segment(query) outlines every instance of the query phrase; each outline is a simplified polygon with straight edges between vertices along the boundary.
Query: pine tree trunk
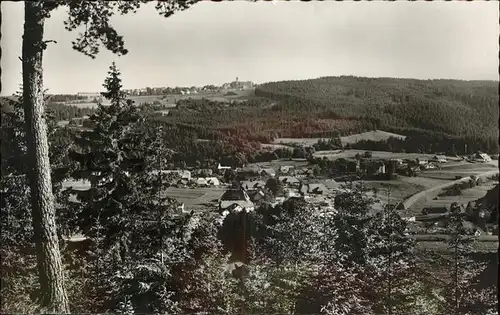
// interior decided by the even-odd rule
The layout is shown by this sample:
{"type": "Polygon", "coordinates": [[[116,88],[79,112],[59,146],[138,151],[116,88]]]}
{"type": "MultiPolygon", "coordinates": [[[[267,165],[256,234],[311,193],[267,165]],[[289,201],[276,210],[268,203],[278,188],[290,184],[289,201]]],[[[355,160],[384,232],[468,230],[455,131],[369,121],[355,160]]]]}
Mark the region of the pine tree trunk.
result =
{"type": "Polygon", "coordinates": [[[64,285],[62,265],[56,229],[54,201],[51,180],[51,171],[48,148],[47,129],[44,117],[44,110],[42,70],[44,19],[42,9],[43,1],[27,1],[25,5],[25,19],[22,49],[23,89],[24,110],[29,163],[30,169],[29,173],[31,193],[32,219],[37,256],[37,265],[39,274],[40,292],[40,305],[44,312],[57,313],[69,313],[69,304],[64,285]]]}

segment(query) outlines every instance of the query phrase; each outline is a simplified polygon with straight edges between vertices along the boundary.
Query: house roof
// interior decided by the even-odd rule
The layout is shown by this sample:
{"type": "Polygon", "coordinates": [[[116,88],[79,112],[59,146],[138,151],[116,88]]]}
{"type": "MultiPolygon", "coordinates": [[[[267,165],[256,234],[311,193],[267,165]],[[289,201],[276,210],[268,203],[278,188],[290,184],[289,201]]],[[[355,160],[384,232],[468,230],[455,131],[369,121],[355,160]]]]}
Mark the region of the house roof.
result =
{"type": "Polygon", "coordinates": [[[258,188],[265,187],[266,183],[264,181],[258,180],[256,181],[243,181],[241,182],[241,186],[245,189],[253,189],[258,188]]]}
{"type": "Polygon", "coordinates": [[[326,185],[319,183],[308,183],[310,184],[306,184],[301,187],[300,191],[304,193],[325,193],[329,190],[324,186],[326,185]]]}
{"type": "Polygon", "coordinates": [[[298,178],[291,176],[280,176],[279,175],[278,180],[285,183],[293,184],[296,183],[300,183],[300,180],[298,178]]]}
{"type": "Polygon", "coordinates": [[[254,208],[254,203],[249,200],[250,201],[240,200],[224,200],[220,202],[220,208],[223,209],[229,209],[227,208],[233,209],[237,207],[240,207],[244,209],[249,209],[254,208]]]}
{"type": "Polygon", "coordinates": [[[207,184],[207,180],[204,178],[197,178],[196,180],[197,184],[205,184],[205,185],[207,184]]]}
{"type": "Polygon", "coordinates": [[[244,201],[249,199],[247,194],[241,189],[229,189],[225,191],[225,193],[221,196],[220,200],[223,201],[244,201]]]}
{"type": "Polygon", "coordinates": [[[260,172],[264,172],[270,175],[272,175],[276,174],[276,171],[272,168],[265,168],[260,172]]]}
{"type": "Polygon", "coordinates": [[[287,166],[285,165],[280,167],[280,171],[285,172],[285,173],[292,169],[294,169],[294,166],[287,166]]]}
{"type": "Polygon", "coordinates": [[[301,197],[301,195],[298,189],[292,189],[286,188],[284,192],[285,193],[285,197],[291,198],[292,197],[301,197]]]}
{"type": "Polygon", "coordinates": [[[207,177],[206,179],[207,183],[215,185],[220,185],[220,182],[218,178],[216,177],[207,177]]]}

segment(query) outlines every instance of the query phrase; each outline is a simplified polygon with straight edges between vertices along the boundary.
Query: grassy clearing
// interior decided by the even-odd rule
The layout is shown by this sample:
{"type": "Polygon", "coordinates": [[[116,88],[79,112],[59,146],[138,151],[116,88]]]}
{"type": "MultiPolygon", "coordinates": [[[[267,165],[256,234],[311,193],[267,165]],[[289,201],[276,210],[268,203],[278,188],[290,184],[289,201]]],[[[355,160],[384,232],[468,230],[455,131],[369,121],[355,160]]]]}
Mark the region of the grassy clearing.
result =
{"type": "Polygon", "coordinates": [[[458,196],[447,196],[439,197],[435,200],[430,198],[425,201],[424,207],[429,207],[448,206],[454,202],[466,205],[470,201],[474,201],[485,196],[488,191],[494,187],[495,183],[492,181],[475,187],[462,190],[462,194],[458,196]]]}
{"type": "Polygon", "coordinates": [[[318,142],[318,141],[323,139],[326,140],[329,138],[276,138],[273,142],[273,144],[278,144],[285,145],[289,144],[290,145],[296,145],[311,146],[318,142]]]}
{"type": "Polygon", "coordinates": [[[254,165],[263,168],[272,168],[276,170],[277,170],[282,166],[307,167],[308,163],[305,159],[291,159],[293,160],[285,159],[278,159],[280,160],[269,161],[271,162],[252,163],[248,165],[250,166],[254,165]]]}
{"type": "Polygon", "coordinates": [[[363,140],[369,141],[384,141],[392,137],[404,140],[407,137],[405,136],[393,133],[383,131],[379,130],[374,130],[376,131],[371,131],[358,134],[351,135],[349,136],[341,137],[342,144],[344,145],[348,143],[352,144],[363,140]]]}
{"type": "MultiPolygon", "coordinates": [[[[372,151],[372,158],[377,159],[408,159],[425,158],[430,159],[435,155],[433,154],[407,153],[397,153],[382,151],[372,151]]],[[[354,159],[355,155],[358,154],[364,155],[362,154],[367,151],[364,150],[345,150],[341,152],[333,151],[320,151],[313,154],[317,157],[326,157],[329,159],[337,159],[339,158],[354,159]]],[[[457,160],[457,158],[451,157],[447,157],[451,160],[457,160]]]]}
{"type": "Polygon", "coordinates": [[[400,202],[406,199],[410,196],[426,189],[424,186],[414,183],[407,182],[400,180],[393,180],[391,181],[364,181],[365,186],[370,189],[376,189],[377,193],[375,197],[379,199],[384,203],[390,203],[392,204],[400,202]]]}
{"type": "Polygon", "coordinates": [[[279,149],[288,149],[292,150],[293,149],[292,147],[288,145],[276,144],[270,144],[260,143],[262,149],[276,150],[279,149]]]}
{"type": "MultiPolygon", "coordinates": [[[[391,137],[395,137],[401,139],[405,139],[406,137],[402,135],[387,132],[379,130],[374,130],[376,131],[371,131],[353,135],[341,137],[341,141],[343,145],[350,143],[355,143],[362,140],[368,140],[377,141],[386,140],[391,137]]],[[[297,144],[306,146],[310,146],[316,143],[320,140],[326,140],[330,138],[278,138],[273,141],[274,144],[297,144]]]]}

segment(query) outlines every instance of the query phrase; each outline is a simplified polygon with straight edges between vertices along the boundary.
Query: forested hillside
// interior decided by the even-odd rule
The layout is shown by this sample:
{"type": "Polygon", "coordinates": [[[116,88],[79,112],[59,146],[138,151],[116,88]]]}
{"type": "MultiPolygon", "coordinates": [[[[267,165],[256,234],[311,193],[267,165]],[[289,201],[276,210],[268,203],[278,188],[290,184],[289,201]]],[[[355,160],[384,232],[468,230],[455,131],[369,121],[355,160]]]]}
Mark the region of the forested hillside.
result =
{"type": "Polygon", "coordinates": [[[273,109],[280,111],[309,112],[313,111],[318,113],[318,118],[325,118],[334,113],[342,117],[361,118],[370,118],[381,129],[404,128],[416,128],[431,131],[437,131],[452,135],[488,138],[498,136],[498,82],[492,81],[425,80],[382,78],[365,78],[349,76],[327,77],[307,80],[272,82],[263,84],[257,87],[255,92],[257,96],[265,97],[281,102],[273,109]]]}

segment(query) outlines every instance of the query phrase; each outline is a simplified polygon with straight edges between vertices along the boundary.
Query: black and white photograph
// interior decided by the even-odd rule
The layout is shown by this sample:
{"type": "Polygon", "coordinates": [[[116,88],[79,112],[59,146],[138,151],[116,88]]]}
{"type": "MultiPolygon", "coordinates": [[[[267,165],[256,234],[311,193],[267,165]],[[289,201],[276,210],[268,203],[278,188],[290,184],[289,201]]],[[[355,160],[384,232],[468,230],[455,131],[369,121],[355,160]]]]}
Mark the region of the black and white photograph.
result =
{"type": "Polygon", "coordinates": [[[147,0],[113,1],[40,0],[1,2],[1,43],[0,314],[187,314],[362,315],[498,315],[499,101],[499,75],[500,5],[498,1],[383,1],[147,0]]]}

